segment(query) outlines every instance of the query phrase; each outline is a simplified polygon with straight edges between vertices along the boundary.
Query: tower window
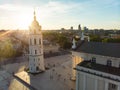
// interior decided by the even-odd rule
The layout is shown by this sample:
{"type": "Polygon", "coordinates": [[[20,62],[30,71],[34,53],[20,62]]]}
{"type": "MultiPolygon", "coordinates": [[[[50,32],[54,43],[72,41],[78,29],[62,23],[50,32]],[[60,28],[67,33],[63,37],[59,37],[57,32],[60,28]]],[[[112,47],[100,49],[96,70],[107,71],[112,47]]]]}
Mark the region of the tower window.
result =
{"type": "Polygon", "coordinates": [[[112,66],[112,61],[111,60],[107,60],[107,66],[112,66]]]}
{"type": "Polygon", "coordinates": [[[39,44],[41,44],[41,39],[39,39],[39,44]]]}
{"type": "Polygon", "coordinates": [[[36,46],[36,39],[34,39],[34,43],[36,46]]]}
{"type": "Polygon", "coordinates": [[[37,54],[37,50],[35,50],[35,54],[37,54]]]}

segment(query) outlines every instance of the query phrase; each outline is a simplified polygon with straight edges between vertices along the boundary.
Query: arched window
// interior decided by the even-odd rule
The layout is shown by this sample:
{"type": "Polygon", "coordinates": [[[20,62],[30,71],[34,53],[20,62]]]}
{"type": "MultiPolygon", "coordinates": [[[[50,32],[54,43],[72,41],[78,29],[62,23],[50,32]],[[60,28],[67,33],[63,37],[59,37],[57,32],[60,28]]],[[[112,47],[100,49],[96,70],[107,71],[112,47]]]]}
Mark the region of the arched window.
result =
{"type": "Polygon", "coordinates": [[[34,39],[34,43],[36,46],[36,39],[34,39]]]}
{"type": "Polygon", "coordinates": [[[39,39],[39,44],[41,44],[41,39],[39,39]]]}
{"type": "Polygon", "coordinates": [[[37,50],[35,50],[35,54],[37,54],[37,50]]]}
{"type": "Polygon", "coordinates": [[[112,61],[111,60],[107,60],[107,66],[112,66],[112,61]]]}
{"type": "Polygon", "coordinates": [[[96,63],[96,58],[94,57],[93,56],[91,62],[96,63]]]}

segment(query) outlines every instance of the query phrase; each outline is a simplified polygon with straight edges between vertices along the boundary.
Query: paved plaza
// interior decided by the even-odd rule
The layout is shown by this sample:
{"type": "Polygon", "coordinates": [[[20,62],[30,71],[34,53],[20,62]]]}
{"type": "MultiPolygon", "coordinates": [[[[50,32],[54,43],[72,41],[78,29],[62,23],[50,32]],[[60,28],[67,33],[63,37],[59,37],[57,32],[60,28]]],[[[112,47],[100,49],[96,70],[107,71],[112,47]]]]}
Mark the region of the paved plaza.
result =
{"type": "MultiPolygon", "coordinates": [[[[26,72],[24,71],[23,70],[23,66],[24,68],[27,62],[22,63],[20,64],[10,65],[6,66],[6,70],[10,72],[11,74],[10,69],[12,69],[12,71],[16,72],[15,76],[16,76],[20,79],[18,79],[14,77],[14,79],[12,79],[9,86],[9,90],[75,90],[75,81],[71,81],[70,79],[71,75],[71,68],[72,62],[71,62],[72,60],[71,55],[61,55],[63,56],[59,56],[48,58],[45,59],[45,66],[50,69],[48,69],[44,72],[34,75],[26,72]],[[15,67],[19,67],[20,68],[15,68],[15,67]],[[33,87],[34,89],[31,88],[33,87]]],[[[8,89],[4,89],[2,90],[6,90],[8,89]]]]}

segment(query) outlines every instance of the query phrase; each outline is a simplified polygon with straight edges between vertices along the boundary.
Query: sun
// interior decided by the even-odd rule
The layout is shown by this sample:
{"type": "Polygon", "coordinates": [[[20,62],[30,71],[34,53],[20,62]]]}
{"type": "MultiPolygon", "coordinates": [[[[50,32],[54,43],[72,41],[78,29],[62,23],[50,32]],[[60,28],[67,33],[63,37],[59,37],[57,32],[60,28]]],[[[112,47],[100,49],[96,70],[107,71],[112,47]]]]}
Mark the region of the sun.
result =
{"type": "Polygon", "coordinates": [[[24,29],[28,30],[29,27],[33,19],[33,14],[28,13],[24,13],[17,16],[17,21],[16,22],[19,29],[24,29]]]}

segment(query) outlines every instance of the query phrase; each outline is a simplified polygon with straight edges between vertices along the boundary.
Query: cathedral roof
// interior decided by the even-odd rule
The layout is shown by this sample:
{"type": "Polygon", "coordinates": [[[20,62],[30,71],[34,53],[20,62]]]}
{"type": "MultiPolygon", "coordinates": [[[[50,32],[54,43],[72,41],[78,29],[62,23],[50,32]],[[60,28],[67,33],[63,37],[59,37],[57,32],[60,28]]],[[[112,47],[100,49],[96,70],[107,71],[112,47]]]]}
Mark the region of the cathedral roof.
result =
{"type": "MultiPolygon", "coordinates": [[[[120,69],[116,67],[113,67],[109,66],[96,63],[94,63],[90,61],[84,61],[78,64],[78,66],[79,66],[90,69],[102,72],[107,73],[114,75],[120,76],[120,69]]],[[[93,74],[99,76],[111,79],[113,78],[103,76],[96,73],[91,73],[88,71],[89,72],[85,72],[88,73],[93,74]]],[[[75,68],[75,69],[79,71],[79,68],[75,68]]],[[[81,69],[81,71],[82,71],[82,70],[81,69]]],[[[83,70],[83,72],[84,72],[84,71],[83,70]]],[[[120,80],[119,81],[120,83],[120,80]]]]}
{"type": "Polygon", "coordinates": [[[120,43],[110,43],[96,42],[84,42],[86,41],[79,43],[80,44],[76,46],[78,47],[73,51],[80,52],[82,52],[87,53],[100,55],[114,57],[120,58],[120,43]]]}

